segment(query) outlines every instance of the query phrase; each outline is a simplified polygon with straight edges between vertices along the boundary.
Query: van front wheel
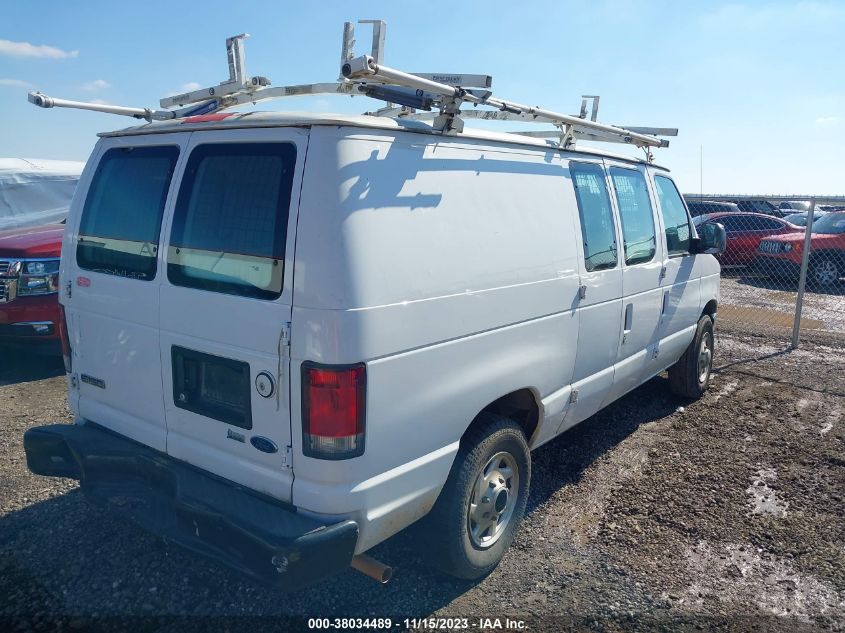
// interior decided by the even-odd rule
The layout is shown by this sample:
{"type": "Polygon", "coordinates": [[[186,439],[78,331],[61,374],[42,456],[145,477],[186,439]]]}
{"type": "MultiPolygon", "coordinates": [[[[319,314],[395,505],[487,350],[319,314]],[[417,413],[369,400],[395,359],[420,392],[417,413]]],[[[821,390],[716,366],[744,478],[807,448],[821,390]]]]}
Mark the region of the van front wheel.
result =
{"type": "Polygon", "coordinates": [[[694,339],[677,363],[668,369],[670,389],[676,394],[685,398],[694,399],[700,398],[707,390],[712,369],[712,364],[714,352],[714,330],[712,318],[708,315],[703,315],[699,321],[694,339]]]}
{"type": "Polygon", "coordinates": [[[530,482],[530,453],[522,430],[511,420],[500,415],[483,413],[463,439],[448,479],[434,507],[427,518],[425,527],[433,559],[441,570],[456,577],[467,579],[477,579],[491,572],[501,560],[511,543],[525,512],[530,482]]]}

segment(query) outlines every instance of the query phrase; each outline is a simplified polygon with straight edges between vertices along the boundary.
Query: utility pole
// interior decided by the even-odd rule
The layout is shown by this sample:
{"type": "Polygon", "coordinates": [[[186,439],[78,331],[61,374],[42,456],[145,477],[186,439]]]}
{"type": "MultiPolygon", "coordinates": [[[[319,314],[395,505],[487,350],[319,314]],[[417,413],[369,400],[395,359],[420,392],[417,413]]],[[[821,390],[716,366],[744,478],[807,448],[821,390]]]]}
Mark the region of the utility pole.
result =
{"type": "Polygon", "coordinates": [[[703,198],[703,143],[700,146],[700,198],[703,198]]]}

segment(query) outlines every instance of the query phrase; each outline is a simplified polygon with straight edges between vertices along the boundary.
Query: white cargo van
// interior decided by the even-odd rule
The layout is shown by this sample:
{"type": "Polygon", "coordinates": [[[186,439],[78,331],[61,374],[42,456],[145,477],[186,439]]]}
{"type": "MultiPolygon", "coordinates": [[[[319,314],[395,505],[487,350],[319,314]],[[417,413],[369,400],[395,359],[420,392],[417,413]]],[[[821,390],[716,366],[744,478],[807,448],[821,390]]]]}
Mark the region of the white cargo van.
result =
{"type": "Polygon", "coordinates": [[[24,436],[28,465],[37,474],[78,478],[88,497],[183,545],[255,576],[295,589],[365,560],[357,556],[422,518],[428,547],[440,568],[459,577],[478,578],[493,569],[509,546],[525,510],[531,476],[530,452],[666,369],[677,394],[692,399],[706,391],[712,365],[720,267],[710,254],[724,248],[724,233],[716,224],[699,237],[669,172],[650,163],[588,149],[560,148],[536,138],[477,130],[445,135],[424,122],[372,116],[253,113],[208,115],[158,122],[103,135],[84,170],[64,234],[61,269],[66,365],[75,424],[34,427],[24,436]]]}

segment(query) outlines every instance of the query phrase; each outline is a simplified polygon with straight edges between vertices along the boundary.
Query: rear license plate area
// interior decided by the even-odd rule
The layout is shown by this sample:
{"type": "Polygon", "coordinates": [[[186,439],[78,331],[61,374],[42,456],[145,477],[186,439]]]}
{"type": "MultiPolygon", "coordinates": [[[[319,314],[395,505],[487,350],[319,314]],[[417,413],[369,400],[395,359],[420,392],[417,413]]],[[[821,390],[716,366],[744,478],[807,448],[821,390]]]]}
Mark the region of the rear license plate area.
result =
{"type": "Polygon", "coordinates": [[[244,429],[252,429],[250,375],[249,363],[209,354],[173,345],[171,351],[173,378],[173,398],[176,407],[244,429]]]}

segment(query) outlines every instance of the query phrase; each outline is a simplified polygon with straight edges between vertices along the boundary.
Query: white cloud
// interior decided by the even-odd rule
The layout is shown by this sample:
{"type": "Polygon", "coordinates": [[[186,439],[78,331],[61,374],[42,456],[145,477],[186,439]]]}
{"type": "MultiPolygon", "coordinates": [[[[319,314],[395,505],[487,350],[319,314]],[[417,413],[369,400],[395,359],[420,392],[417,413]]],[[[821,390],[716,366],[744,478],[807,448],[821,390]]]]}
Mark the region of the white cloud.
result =
{"type": "Polygon", "coordinates": [[[815,122],[820,125],[828,125],[835,124],[840,122],[840,117],[834,116],[825,116],[816,118],[815,122]]]}
{"type": "Polygon", "coordinates": [[[30,88],[34,86],[31,83],[23,80],[16,79],[0,78],[0,86],[6,86],[24,88],[30,88]]]}
{"type": "Polygon", "coordinates": [[[97,80],[90,81],[82,85],[82,89],[88,91],[95,91],[104,89],[109,87],[110,85],[108,82],[102,79],[95,79],[97,80]]]}
{"type": "Polygon", "coordinates": [[[74,58],[78,56],[78,51],[66,51],[56,47],[45,45],[34,45],[28,42],[18,42],[2,39],[0,39],[0,55],[6,55],[16,57],[42,58],[53,59],[74,58]]]}
{"type": "Polygon", "coordinates": [[[183,84],[178,88],[174,90],[169,91],[165,96],[172,96],[179,95],[198,90],[203,87],[197,82],[188,82],[183,84]]]}

